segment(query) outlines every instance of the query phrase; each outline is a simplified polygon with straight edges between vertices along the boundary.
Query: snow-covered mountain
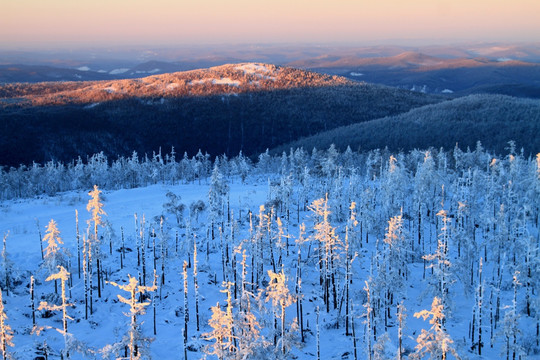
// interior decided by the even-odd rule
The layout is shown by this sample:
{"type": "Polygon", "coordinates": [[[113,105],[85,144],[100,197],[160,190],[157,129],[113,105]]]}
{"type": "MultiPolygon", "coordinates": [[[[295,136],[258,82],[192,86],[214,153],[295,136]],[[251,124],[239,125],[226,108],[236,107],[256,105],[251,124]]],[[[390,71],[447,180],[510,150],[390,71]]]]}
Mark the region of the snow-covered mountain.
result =
{"type": "MultiPolygon", "coordinates": [[[[286,89],[304,87],[313,87],[351,85],[351,81],[345,78],[320,74],[292,68],[258,63],[241,63],[224,65],[205,69],[156,75],[132,79],[94,82],[19,84],[10,84],[0,85],[0,104],[8,105],[15,101],[19,105],[27,104],[32,105],[53,105],[91,103],[131,98],[152,98],[159,97],[172,98],[190,96],[204,96],[220,94],[234,94],[257,91],[286,89]]],[[[158,72],[154,69],[140,73],[158,72]]]]}

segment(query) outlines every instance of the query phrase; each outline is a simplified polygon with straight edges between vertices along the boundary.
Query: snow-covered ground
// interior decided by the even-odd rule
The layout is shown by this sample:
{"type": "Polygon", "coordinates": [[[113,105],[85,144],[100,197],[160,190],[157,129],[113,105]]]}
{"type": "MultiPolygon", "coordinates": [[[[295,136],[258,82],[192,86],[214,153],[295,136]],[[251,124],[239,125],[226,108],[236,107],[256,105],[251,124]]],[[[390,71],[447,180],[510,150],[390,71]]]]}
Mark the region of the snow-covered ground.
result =
{"type": "MultiPolygon", "coordinates": [[[[68,332],[85,345],[86,356],[71,350],[71,358],[103,358],[102,349],[121,341],[128,331],[130,308],[116,297],[129,294],[107,282],[127,283],[129,274],[141,280],[143,265],[146,272],[145,285],[152,285],[154,268],[159,278],[157,291],[149,294],[146,314],[138,317],[142,335],[154,339],[149,348],[152,359],[183,359],[184,302],[182,265],[188,260],[188,359],[216,358],[205,354],[213,343],[204,334],[210,332],[211,307],[219,303],[224,312],[227,300],[222,285],[224,278],[237,284],[237,297],[232,300],[236,337],[241,331],[240,300],[242,251],[246,251],[247,292],[252,290],[251,279],[260,260],[263,267],[259,287],[250,298],[251,308],[267,344],[264,348],[261,340],[253,341],[252,347],[262,351],[257,358],[282,358],[279,330],[274,347],[272,301],[268,299],[268,270],[281,271],[278,264],[282,262],[288,288],[295,302],[286,308],[287,358],[317,359],[317,328],[319,328],[320,359],[367,359],[368,348],[375,358],[397,358],[398,344],[397,303],[404,305],[403,357],[415,351],[416,341],[422,331],[431,329],[429,321],[412,315],[422,310],[430,310],[435,295],[447,296],[445,332],[453,341],[451,345],[462,359],[505,359],[505,345],[514,338],[511,329],[518,330],[516,342],[528,359],[540,358],[536,342],[538,288],[526,286],[526,275],[515,275],[516,268],[503,267],[498,279],[498,263],[512,264],[506,253],[496,258],[495,238],[473,222],[483,218],[473,213],[497,193],[503,203],[515,198],[504,198],[505,188],[481,191],[485,179],[463,173],[463,178],[474,182],[468,184],[452,174],[452,181],[419,165],[414,176],[396,172],[391,159],[387,169],[381,165],[379,178],[366,175],[361,180],[353,174],[346,180],[336,173],[331,177],[314,177],[288,183],[289,178],[274,174],[271,181],[259,174],[249,175],[244,183],[236,176],[224,178],[219,184],[228,183],[228,188],[218,200],[208,194],[217,191],[215,179],[207,178],[187,184],[158,184],[140,188],[102,192],[104,226],[99,227],[102,268],[105,277],[101,297],[97,293],[95,268],[93,279],[93,313],[85,319],[85,283],[79,271],[75,215],[78,211],[80,238],[91,236],[86,230],[91,217],[87,209],[88,191],[70,191],[53,197],[7,200],[0,203],[0,235],[5,235],[7,256],[2,256],[0,274],[8,323],[14,331],[13,348],[7,349],[19,359],[35,358],[45,342],[51,351],[49,358],[58,358],[65,345],[62,337],[54,328],[32,335],[31,303],[29,293],[30,275],[35,277],[36,309],[40,301],[61,304],[52,282],[44,281],[51,274],[43,265],[40,241],[50,220],[56,220],[63,243],[60,248],[69,252],[72,283],[68,286],[69,308],[68,332]],[[303,208],[303,198],[309,204],[324,197],[325,188],[329,193],[330,226],[335,228],[336,240],[329,263],[325,263],[324,250],[316,235],[325,232],[314,225],[323,223],[324,215],[303,208]],[[425,199],[426,208],[449,211],[449,239],[445,240],[444,213],[422,215],[421,223],[417,223],[416,198],[425,199]],[[200,329],[196,330],[193,243],[197,238],[200,329]],[[330,268],[329,276],[328,313],[320,280],[324,265],[330,268]],[[348,307],[345,284],[347,252],[352,260],[350,302],[348,307]],[[401,225],[390,225],[389,220],[401,213],[385,201],[406,203],[401,225]],[[299,299],[302,303],[304,343],[295,324],[299,299]],[[301,298],[296,296],[299,246],[301,251],[301,298]],[[183,219],[178,223],[170,205],[184,204],[183,219]],[[473,229],[474,234],[459,232],[460,211],[469,211],[462,229],[473,229]],[[390,282],[400,258],[405,262],[397,282],[390,282]],[[190,216],[190,207],[200,199],[207,208],[190,216]],[[211,210],[215,201],[222,201],[223,214],[216,217],[211,210]],[[350,199],[356,202],[356,223],[349,218],[350,199]],[[346,333],[346,308],[353,312],[349,324],[355,326],[346,333]],[[482,355],[478,354],[478,325],[482,330],[482,355]],[[525,299],[532,299],[532,315],[526,315],[525,299]],[[9,295],[5,288],[6,258],[10,284],[9,295]],[[430,197],[416,192],[424,181],[430,197]],[[512,310],[515,288],[517,296],[517,318],[512,310]],[[483,282],[479,281],[479,260],[483,262],[483,282]],[[302,222],[307,229],[302,236],[306,241],[299,245],[302,222]],[[448,185],[442,193],[434,178],[448,185]],[[473,238],[478,242],[474,249],[465,247],[473,238]],[[493,315],[499,313],[498,328],[493,327],[493,315]],[[437,254],[433,259],[424,261],[422,255],[437,254]],[[380,296],[391,292],[396,297],[390,300],[380,296]],[[125,258],[121,259],[122,236],[124,241],[125,258]],[[143,227],[144,247],[138,246],[143,227]],[[213,240],[211,233],[211,218],[215,220],[213,240]],[[476,203],[465,203],[466,199],[483,199],[476,203]],[[160,226],[159,216],[164,216],[163,232],[160,226]],[[514,275],[519,277],[520,284],[511,282],[514,275]],[[336,298],[332,300],[333,286],[337,287],[336,298]],[[440,270],[449,276],[442,282],[440,270]],[[171,193],[181,197],[175,204],[171,193]],[[404,184],[402,192],[393,184],[404,184]],[[319,326],[316,314],[317,306],[320,310],[319,326]],[[384,191],[396,188],[392,196],[384,191]],[[264,203],[267,212],[258,212],[264,203]],[[384,320],[386,304],[390,312],[384,320]],[[500,294],[500,305],[494,300],[500,294]],[[156,332],[154,336],[154,305],[156,332]]],[[[539,234],[533,220],[522,213],[524,224],[516,238],[534,244],[539,234]]],[[[61,314],[36,311],[36,326],[62,327],[61,314]]],[[[534,275],[539,272],[538,251],[533,249],[534,257],[527,260],[534,275]]],[[[496,234],[504,234],[504,212],[499,219],[496,234]]],[[[523,254],[522,250],[506,243],[508,253],[523,254]]]]}
{"type": "Polygon", "coordinates": [[[254,63],[247,63],[241,64],[234,68],[238,70],[242,70],[246,74],[250,74],[254,75],[263,79],[271,80],[275,81],[276,79],[277,72],[274,67],[270,67],[270,66],[266,64],[254,63]]]}
{"type": "Polygon", "coordinates": [[[125,73],[130,70],[127,68],[118,68],[120,69],[116,69],[109,71],[109,74],[113,75],[117,75],[125,73]]]}
{"type": "MultiPolygon", "coordinates": [[[[97,350],[119,339],[126,329],[128,318],[122,314],[130,309],[116,301],[116,295],[123,292],[107,284],[101,299],[95,299],[94,313],[88,321],[84,321],[83,283],[78,277],[75,211],[79,213],[80,228],[83,233],[89,216],[86,207],[89,198],[86,192],[69,192],[56,197],[3,202],[1,206],[0,234],[8,234],[7,247],[9,258],[13,263],[13,275],[20,284],[9,296],[4,296],[9,323],[16,333],[14,339],[16,353],[22,358],[30,358],[37,345],[45,340],[56,353],[64,346],[57,331],[48,330],[40,336],[30,335],[32,321],[30,315],[30,300],[28,290],[29,274],[36,274],[36,308],[39,304],[39,299],[54,291],[53,284],[42,281],[49,275],[46,270],[38,268],[41,262],[38,222],[44,237],[46,224],[53,218],[57,223],[64,243],[61,247],[71,252],[73,283],[70,300],[76,305],[68,310],[69,315],[76,320],[69,322],[69,331],[91,348],[97,350]]],[[[137,270],[127,268],[120,272],[117,249],[120,245],[121,227],[125,228],[125,247],[134,249],[134,213],[146,217],[147,227],[156,225],[152,217],[163,214],[163,204],[167,202],[166,193],[170,191],[182,196],[182,203],[189,204],[197,200],[207,201],[209,186],[192,184],[172,186],[155,185],[144,188],[107,192],[103,194],[107,221],[113,226],[115,243],[113,256],[109,256],[107,243],[103,247],[108,258],[104,266],[112,271],[110,279],[120,283],[127,278],[127,273],[137,276],[137,270]]],[[[163,301],[156,300],[158,318],[157,329],[159,335],[152,344],[152,353],[154,359],[169,359],[182,352],[181,329],[183,325],[183,317],[178,317],[174,312],[182,308],[180,271],[182,261],[186,258],[185,229],[177,227],[173,216],[166,222],[172,226],[169,242],[172,252],[167,277],[167,285],[160,290],[163,301]],[[174,231],[180,231],[179,254],[174,253],[174,231]]],[[[264,201],[266,194],[266,185],[243,186],[236,184],[231,187],[230,196],[232,206],[237,209],[241,205],[244,209],[248,206],[252,207],[264,201]]],[[[201,267],[202,320],[205,324],[209,317],[209,307],[223,300],[218,287],[209,292],[202,291],[208,281],[204,268],[212,274],[218,270],[206,264],[202,256],[201,267]]],[[[37,324],[61,327],[61,317],[55,316],[49,320],[38,317],[37,324]]],[[[148,314],[142,317],[144,335],[152,335],[152,317],[148,314]]],[[[128,251],[126,255],[126,264],[136,265],[136,253],[128,251]]],[[[190,358],[201,358],[203,353],[190,353],[190,358]]],[[[190,304],[194,310],[194,301],[190,299],[190,304]]],[[[205,227],[202,222],[198,227],[205,227]]]]}
{"type": "Polygon", "coordinates": [[[194,80],[189,82],[189,85],[196,85],[203,84],[209,82],[215,85],[226,85],[233,86],[237,87],[241,85],[241,82],[238,80],[234,80],[230,78],[222,78],[218,79],[214,78],[207,78],[199,80],[194,80]]]}

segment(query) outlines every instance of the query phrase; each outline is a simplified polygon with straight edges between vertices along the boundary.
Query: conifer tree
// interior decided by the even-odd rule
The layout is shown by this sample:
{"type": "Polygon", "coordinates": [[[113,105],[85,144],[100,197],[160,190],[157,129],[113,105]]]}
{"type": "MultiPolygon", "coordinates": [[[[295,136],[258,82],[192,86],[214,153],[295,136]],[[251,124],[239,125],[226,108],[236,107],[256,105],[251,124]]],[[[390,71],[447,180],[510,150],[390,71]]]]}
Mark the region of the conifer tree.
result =
{"type": "Polygon", "coordinates": [[[339,259],[339,247],[342,245],[336,233],[335,228],[331,226],[329,219],[330,211],[328,205],[328,197],[313,201],[310,209],[318,219],[314,227],[315,232],[314,237],[318,244],[319,250],[320,267],[321,275],[321,284],[323,287],[323,296],[325,303],[327,312],[330,312],[330,297],[332,292],[334,308],[337,308],[337,289],[335,281],[335,269],[340,267],[338,263],[339,259]]]}
{"type": "Polygon", "coordinates": [[[239,358],[251,358],[253,357],[266,346],[266,342],[260,333],[261,327],[251,308],[251,299],[254,295],[247,290],[246,283],[247,269],[246,258],[247,258],[245,248],[242,252],[242,282],[240,303],[240,307],[235,320],[235,327],[240,330],[238,337],[238,346],[237,353],[239,358]]]}
{"type": "MultiPolygon", "coordinates": [[[[60,236],[60,232],[57,227],[57,223],[51,219],[47,227],[46,233],[43,240],[47,245],[44,251],[44,261],[43,266],[46,267],[49,273],[52,273],[56,270],[57,266],[66,266],[67,264],[65,251],[63,251],[60,247],[63,243],[63,242],[60,236]]],[[[55,278],[55,293],[57,293],[57,281],[55,278]]]]}
{"type": "Polygon", "coordinates": [[[90,307],[90,313],[92,313],[92,295],[91,282],[89,262],[90,255],[88,249],[88,243],[87,238],[85,234],[83,234],[83,262],[82,267],[83,269],[84,287],[85,315],[85,319],[88,319],[88,312],[90,307]]]}
{"type": "Polygon", "coordinates": [[[145,350],[145,346],[149,344],[149,339],[143,337],[140,331],[140,325],[137,321],[137,317],[145,314],[146,308],[151,303],[147,301],[139,301],[138,296],[143,295],[147,292],[152,292],[157,289],[157,285],[149,286],[144,286],[140,285],[138,280],[130,275],[128,275],[129,282],[125,285],[120,285],[115,282],[108,282],[112,285],[129,293],[129,298],[126,298],[121,295],[117,295],[120,302],[127,304],[130,308],[129,313],[125,313],[125,315],[130,317],[130,323],[128,333],[129,338],[128,343],[129,355],[129,359],[132,360],[140,359],[145,350]]]}
{"type": "Polygon", "coordinates": [[[81,252],[80,239],[79,224],[79,220],[78,211],[76,208],[75,212],[76,224],[76,231],[77,251],[77,260],[78,276],[80,280],[81,274],[81,252]]]}
{"type": "Polygon", "coordinates": [[[209,203],[210,216],[211,228],[212,239],[214,239],[214,230],[219,218],[223,215],[223,210],[225,202],[225,198],[229,192],[229,188],[228,184],[224,181],[223,176],[220,171],[219,166],[217,159],[212,172],[210,188],[208,195],[209,203]]]}
{"type": "Polygon", "coordinates": [[[67,320],[74,320],[69,316],[67,314],[67,308],[74,305],[69,303],[68,304],[68,300],[66,290],[66,283],[69,279],[70,273],[62,266],[58,266],[58,272],[50,275],[45,281],[53,281],[61,280],[61,293],[62,305],[52,305],[46,302],[40,302],[39,310],[58,311],[62,311],[62,329],[56,329],[63,335],[64,341],[64,346],[63,355],[67,358],[69,358],[69,350],[68,343],[69,337],[68,328],[68,324],[67,320]]]}
{"type": "MultiPolygon", "coordinates": [[[[443,225],[440,230],[440,233],[437,240],[437,248],[435,253],[423,256],[424,259],[431,262],[430,267],[432,267],[434,271],[434,282],[432,282],[436,294],[439,295],[438,298],[442,303],[444,307],[448,312],[449,302],[449,295],[448,295],[450,286],[454,281],[450,270],[451,264],[448,253],[450,234],[450,218],[449,218],[446,210],[440,210],[436,215],[442,218],[443,225]]],[[[444,316],[441,321],[445,321],[444,316]]]]}
{"type": "Polygon", "coordinates": [[[216,355],[221,360],[228,358],[235,352],[233,329],[233,321],[232,316],[222,310],[218,302],[215,306],[211,307],[212,314],[208,324],[213,330],[202,335],[208,340],[214,340],[214,343],[204,350],[209,355],[216,355]]]}
{"type": "Polygon", "coordinates": [[[518,341],[521,337],[522,332],[519,328],[518,323],[520,316],[517,307],[517,289],[521,284],[518,279],[519,272],[517,270],[513,276],[513,297],[511,305],[507,307],[503,321],[503,327],[502,331],[505,338],[503,349],[505,349],[507,360],[514,360],[523,354],[523,350],[521,345],[518,341]]]}
{"type": "Polygon", "coordinates": [[[370,282],[365,281],[364,291],[366,291],[366,302],[363,306],[365,307],[366,311],[366,316],[365,314],[366,320],[365,319],[366,326],[365,337],[367,356],[369,360],[373,359],[372,358],[372,345],[373,331],[372,322],[373,310],[371,296],[370,282]]]}
{"type": "Polygon", "coordinates": [[[0,289],[0,345],[2,353],[2,359],[5,360],[10,359],[10,355],[8,352],[8,346],[12,347],[14,346],[13,339],[13,331],[10,326],[6,321],[8,318],[6,314],[2,297],[2,289],[0,289]]]}
{"type": "Polygon", "coordinates": [[[422,359],[425,355],[429,353],[431,358],[435,358],[445,360],[448,353],[451,353],[457,360],[459,357],[452,345],[453,341],[447,333],[443,325],[443,320],[445,316],[444,311],[444,306],[438,297],[434,297],[431,308],[431,310],[423,310],[414,314],[414,317],[419,318],[421,317],[424,321],[430,317],[429,323],[431,324],[431,328],[427,331],[423,328],[421,334],[416,338],[417,344],[415,348],[416,352],[412,355],[416,359],[422,359]]]}
{"type": "Polygon", "coordinates": [[[296,240],[297,250],[297,260],[296,277],[295,296],[297,300],[297,318],[300,326],[301,340],[303,342],[305,341],[304,332],[303,309],[302,276],[302,270],[301,251],[303,243],[306,241],[304,237],[305,231],[305,224],[302,223],[300,226],[300,233],[298,239],[296,240]]]}
{"type": "MultiPolygon", "coordinates": [[[[91,270],[92,268],[91,259],[95,257],[96,263],[98,297],[101,297],[101,266],[100,241],[98,235],[98,227],[105,225],[102,217],[107,215],[103,208],[103,204],[100,197],[101,192],[96,184],[93,189],[88,194],[90,197],[86,209],[91,214],[91,218],[87,222],[90,227],[91,225],[91,236],[88,237],[88,248],[89,254],[88,265],[91,270]]],[[[89,270],[89,276],[92,277],[93,273],[89,270]]]]}
{"type": "Polygon", "coordinates": [[[281,351],[284,356],[286,352],[285,335],[285,309],[296,301],[296,300],[290,293],[286,283],[286,278],[283,267],[281,273],[274,273],[270,270],[268,270],[268,275],[270,279],[267,289],[267,293],[266,302],[271,301],[274,309],[279,307],[280,313],[278,316],[281,323],[281,329],[280,333],[281,337],[281,351]]]}
{"type": "Polygon", "coordinates": [[[12,270],[12,262],[9,260],[7,250],[7,239],[9,232],[8,232],[4,234],[3,239],[3,243],[1,255],[3,271],[4,273],[4,278],[5,282],[4,286],[6,290],[6,295],[9,295],[10,281],[11,274],[12,270]]]}

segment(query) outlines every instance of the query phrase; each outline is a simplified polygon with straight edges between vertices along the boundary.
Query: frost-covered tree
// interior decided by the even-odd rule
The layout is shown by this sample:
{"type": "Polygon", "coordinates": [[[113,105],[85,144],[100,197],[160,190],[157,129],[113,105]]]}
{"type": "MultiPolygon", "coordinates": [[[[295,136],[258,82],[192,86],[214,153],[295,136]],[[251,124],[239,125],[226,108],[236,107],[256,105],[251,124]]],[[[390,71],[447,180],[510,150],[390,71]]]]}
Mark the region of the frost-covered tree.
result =
{"type": "Polygon", "coordinates": [[[221,310],[219,302],[215,306],[211,308],[212,314],[209,324],[212,329],[213,330],[202,335],[208,340],[215,340],[215,342],[205,349],[205,352],[210,355],[215,355],[220,359],[224,359],[233,358],[237,352],[238,348],[237,343],[237,337],[235,334],[235,324],[233,314],[233,309],[231,291],[231,287],[234,285],[230,282],[223,282],[224,289],[220,291],[227,294],[227,304],[226,311],[221,310]]]}
{"type": "Polygon", "coordinates": [[[371,285],[372,279],[368,280],[370,281],[365,281],[365,285],[364,290],[366,293],[366,301],[363,305],[366,310],[365,319],[366,329],[364,335],[364,339],[366,346],[366,350],[367,358],[370,360],[372,359],[372,341],[374,337],[373,318],[373,307],[371,293],[371,285]]]}
{"type": "Polygon", "coordinates": [[[190,216],[191,218],[195,217],[195,222],[199,222],[199,214],[206,210],[206,205],[202,200],[198,200],[192,202],[189,207],[190,212],[190,216]]]}
{"type": "MultiPolygon", "coordinates": [[[[281,343],[280,349],[282,354],[285,355],[287,346],[286,342],[285,317],[285,311],[287,307],[293,304],[296,300],[290,293],[286,283],[287,278],[286,277],[283,268],[280,273],[275,273],[269,270],[268,275],[270,279],[266,292],[267,293],[266,302],[271,301],[274,310],[279,310],[279,315],[277,315],[280,321],[281,325],[280,329],[281,343]]],[[[274,311],[275,315],[276,311],[274,311]]]]}
{"type": "MultiPolygon", "coordinates": [[[[46,244],[44,251],[44,260],[43,267],[45,267],[49,273],[53,273],[56,270],[57,266],[67,266],[67,255],[65,251],[60,246],[63,242],[60,236],[60,232],[58,229],[57,224],[52,218],[48,224],[45,236],[44,236],[43,240],[46,244]]],[[[55,293],[57,293],[57,282],[55,279],[55,293]]]]}
{"type": "Polygon", "coordinates": [[[445,360],[448,353],[452,354],[457,360],[459,357],[452,345],[453,341],[446,331],[443,325],[443,319],[445,318],[444,307],[441,301],[438,297],[434,297],[430,310],[423,310],[414,314],[414,317],[419,318],[421,317],[424,321],[428,319],[431,326],[429,330],[422,329],[421,334],[416,338],[417,344],[415,348],[415,353],[410,356],[416,359],[421,359],[428,353],[431,359],[440,359],[445,360]]]}
{"type": "Polygon", "coordinates": [[[215,230],[215,226],[218,222],[221,217],[224,213],[225,202],[227,195],[229,191],[229,186],[225,181],[220,171],[219,165],[217,158],[212,172],[210,188],[208,195],[209,202],[209,219],[211,223],[212,239],[214,239],[215,230]]]}
{"type": "Polygon", "coordinates": [[[403,155],[399,154],[397,159],[395,156],[391,155],[388,162],[386,170],[383,172],[381,180],[381,194],[382,198],[380,200],[383,213],[383,216],[388,217],[401,211],[406,204],[405,201],[406,194],[410,191],[410,183],[408,175],[403,163],[404,162],[403,155]]]}
{"type": "Polygon", "coordinates": [[[104,206],[102,202],[101,195],[102,191],[98,189],[98,185],[94,185],[93,190],[88,193],[90,197],[86,207],[91,216],[87,221],[88,226],[92,229],[87,241],[88,260],[87,265],[89,269],[88,276],[91,278],[93,274],[92,267],[92,259],[95,259],[96,263],[98,297],[101,297],[101,279],[102,275],[101,270],[101,262],[100,239],[98,235],[98,227],[103,226],[104,222],[102,217],[107,215],[103,208],[104,206]]]}
{"type": "Polygon", "coordinates": [[[394,216],[388,221],[388,225],[384,240],[388,253],[388,264],[389,286],[396,291],[402,290],[403,285],[403,279],[406,279],[408,274],[407,265],[407,254],[408,250],[407,245],[408,244],[407,237],[403,222],[403,215],[401,212],[400,215],[394,216]]]}
{"type": "Polygon", "coordinates": [[[142,335],[140,328],[140,324],[137,320],[137,317],[145,314],[146,308],[151,303],[148,301],[140,301],[138,296],[144,294],[147,292],[152,292],[157,289],[157,285],[149,286],[145,286],[139,285],[139,281],[130,275],[128,275],[128,283],[124,285],[117,284],[116,282],[108,282],[112,285],[129,293],[129,298],[126,298],[121,295],[117,295],[120,302],[129,306],[129,313],[124,313],[131,318],[130,319],[128,334],[127,344],[129,351],[129,359],[134,360],[139,359],[148,352],[147,348],[149,344],[150,340],[142,335]]]}
{"type": "Polygon", "coordinates": [[[524,354],[524,351],[522,345],[522,331],[519,326],[520,314],[517,307],[517,298],[518,288],[521,284],[518,279],[519,273],[516,271],[513,276],[513,297],[511,305],[506,307],[506,311],[504,315],[502,332],[505,340],[503,344],[503,353],[505,353],[507,360],[514,360],[524,354]]]}
{"type": "Polygon", "coordinates": [[[8,350],[8,346],[12,347],[14,346],[13,339],[13,331],[10,326],[6,321],[8,318],[6,314],[2,297],[2,289],[0,289],[0,345],[2,353],[2,359],[6,360],[11,358],[8,350]]]}
{"type": "Polygon", "coordinates": [[[181,201],[181,196],[177,195],[170,191],[169,190],[166,194],[168,201],[162,205],[165,213],[169,213],[174,215],[176,219],[177,225],[180,225],[183,219],[183,214],[186,206],[181,201]]]}
{"type": "Polygon", "coordinates": [[[403,331],[405,324],[405,320],[406,316],[405,311],[405,307],[402,301],[397,307],[398,330],[398,341],[397,356],[397,360],[402,360],[403,354],[403,331]]]}
{"type": "Polygon", "coordinates": [[[269,149],[265,149],[267,150],[263,153],[259,154],[257,163],[256,167],[258,172],[261,174],[265,174],[270,172],[271,170],[271,157],[269,154],[269,149]]]}
{"type": "Polygon", "coordinates": [[[11,282],[13,262],[9,258],[7,250],[7,240],[9,232],[8,232],[3,235],[2,251],[0,256],[2,260],[2,268],[3,274],[2,278],[4,279],[4,287],[6,290],[6,294],[9,295],[10,286],[11,282]]]}
{"type": "Polygon", "coordinates": [[[314,200],[310,208],[316,218],[314,228],[315,232],[313,238],[318,246],[319,260],[319,267],[321,279],[321,284],[323,288],[323,294],[327,312],[330,312],[330,297],[332,294],[334,309],[337,308],[337,297],[338,291],[336,281],[336,273],[337,269],[342,268],[340,262],[345,260],[340,257],[343,246],[339,238],[336,233],[336,229],[331,226],[329,218],[331,214],[328,203],[328,197],[314,200]]]}
{"type": "Polygon", "coordinates": [[[454,282],[454,278],[451,272],[451,263],[449,259],[450,220],[446,210],[440,210],[437,214],[441,219],[443,224],[440,230],[440,233],[437,240],[437,248],[434,253],[423,256],[425,260],[432,263],[428,266],[433,269],[433,280],[431,283],[435,292],[447,311],[448,311],[450,298],[449,293],[450,285],[454,282]]]}
{"type": "Polygon", "coordinates": [[[211,307],[212,314],[208,324],[213,330],[202,335],[207,339],[211,341],[214,340],[214,343],[204,350],[209,355],[216,355],[220,360],[224,359],[231,358],[236,349],[234,345],[233,324],[233,319],[228,313],[222,310],[218,302],[215,306],[211,307]]]}
{"type": "Polygon", "coordinates": [[[58,272],[50,275],[45,281],[60,280],[61,282],[61,299],[62,301],[61,305],[55,305],[45,302],[41,302],[37,310],[58,311],[62,312],[62,329],[56,329],[64,337],[64,349],[62,353],[63,357],[69,358],[70,354],[70,348],[76,344],[71,334],[68,333],[68,319],[73,320],[67,313],[67,308],[75,305],[68,303],[68,298],[66,290],[66,283],[69,279],[70,273],[62,266],[58,266],[58,272]]]}

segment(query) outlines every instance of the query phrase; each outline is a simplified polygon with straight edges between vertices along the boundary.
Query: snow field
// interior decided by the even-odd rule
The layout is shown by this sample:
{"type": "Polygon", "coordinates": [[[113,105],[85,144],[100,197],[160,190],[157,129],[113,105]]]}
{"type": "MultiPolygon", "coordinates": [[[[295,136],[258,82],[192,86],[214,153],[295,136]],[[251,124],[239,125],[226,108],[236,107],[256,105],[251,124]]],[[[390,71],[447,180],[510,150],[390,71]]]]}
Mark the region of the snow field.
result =
{"type": "MultiPolygon", "coordinates": [[[[104,218],[110,226],[100,227],[102,264],[105,280],[126,284],[129,274],[139,277],[142,267],[137,261],[138,232],[135,224],[134,213],[140,223],[144,214],[146,284],[151,285],[154,266],[154,239],[156,244],[156,269],[159,277],[165,259],[165,283],[148,299],[152,302],[140,318],[142,335],[155,338],[150,347],[151,359],[183,358],[184,309],[182,263],[188,260],[192,266],[188,271],[188,359],[205,358],[204,347],[213,344],[202,335],[210,331],[211,308],[218,302],[224,312],[227,298],[221,285],[224,277],[234,281],[232,258],[236,259],[236,286],[240,288],[241,250],[246,250],[248,283],[254,270],[252,264],[262,259],[261,302],[251,297],[252,312],[261,326],[261,333],[270,344],[252,358],[282,358],[279,340],[273,345],[273,314],[271,301],[266,302],[268,273],[281,258],[289,292],[296,295],[297,254],[301,223],[306,223],[305,242],[301,247],[303,324],[306,343],[301,343],[298,329],[288,338],[286,358],[317,359],[315,307],[320,307],[320,359],[354,359],[354,338],[346,333],[346,254],[344,247],[346,229],[352,258],[350,300],[355,328],[358,360],[368,358],[367,348],[374,358],[397,358],[398,328],[395,306],[403,301],[406,317],[403,332],[403,358],[411,358],[421,331],[430,329],[429,321],[414,316],[418,311],[430,309],[435,296],[446,297],[444,330],[453,341],[451,345],[462,358],[479,359],[505,358],[507,339],[517,344],[509,350],[529,359],[538,358],[539,346],[535,344],[538,319],[538,229],[534,219],[538,214],[538,165],[517,155],[493,162],[486,154],[476,154],[492,166],[469,169],[464,166],[446,167],[443,154],[437,159],[426,153],[410,171],[403,157],[384,159],[374,154],[367,157],[363,173],[350,172],[338,166],[344,160],[330,150],[320,160],[319,175],[313,166],[303,172],[294,172],[294,159],[281,159],[281,169],[263,177],[253,169],[244,184],[236,175],[224,175],[217,181],[214,177],[179,185],[161,184],[133,189],[103,191],[104,218]],[[302,207],[324,197],[328,192],[329,229],[334,228],[336,237],[335,257],[325,258],[323,243],[316,240],[316,225],[325,217],[302,207]],[[186,207],[198,200],[205,201],[206,209],[186,223],[190,210],[185,208],[180,226],[174,214],[163,206],[170,201],[169,192],[179,195],[186,207]],[[196,331],[193,268],[193,238],[195,234],[198,245],[200,331],[196,331]],[[274,203],[274,216],[269,217],[271,237],[266,237],[265,226],[260,243],[256,242],[259,207],[266,203],[266,216],[274,203]],[[327,264],[336,280],[329,280],[328,313],[321,279],[321,265],[327,264]],[[368,327],[366,286],[370,287],[372,316],[368,327]],[[120,269],[121,228],[123,229],[125,250],[124,268],[120,269]],[[356,224],[350,220],[350,201],[356,202],[356,224]],[[448,213],[448,234],[444,235],[444,214],[436,215],[442,208],[448,213]],[[482,355],[478,354],[479,317],[482,325],[482,355]],[[289,236],[287,249],[285,236],[278,240],[278,217],[282,223],[283,234],[289,236]],[[337,305],[335,310],[331,289],[334,281],[337,285],[337,305]],[[515,285],[517,318],[511,319],[515,285]],[[153,304],[155,304],[157,334],[153,336],[153,304]],[[401,225],[390,226],[389,220],[401,215],[401,225]],[[217,202],[224,213],[218,216],[211,209],[217,202]],[[483,304],[479,309],[479,285],[483,286],[483,304]],[[497,328],[492,329],[493,315],[500,313],[497,328]],[[215,221],[215,239],[211,240],[211,220],[215,221]],[[162,235],[157,217],[165,216],[162,235]],[[165,258],[161,257],[161,245],[166,239],[165,258]],[[421,258],[428,254],[437,254],[430,261],[421,258]],[[113,240],[113,253],[109,255],[109,239],[113,240]],[[483,262],[481,283],[479,269],[480,257],[483,262]],[[390,302],[385,296],[391,292],[395,298],[390,302]],[[391,316],[385,320],[386,305],[391,316]],[[230,262],[223,265],[225,252],[230,262]],[[209,196],[211,190],[222,196],[209,196]],[[263,245],[258,253],[255,244],[263,245]],[[525,307],[531,305],[530,316],[525,307]],[[248,211],[252,212],[250,227],[248,211]]],[[[124,291],[105,283],[101,299],[94,288],[94,313],[84,320],[84,281],[78,278],[75,209],[79,214],[80,233],[86,234],[88,190],[62,193],[53,197],[7,200],[0,203],[0,234],[6,234],[7,259],[13,264],[8,274],[13,278],[8,296],[5,291],[5,273],[0,272],[8,323],[15,330],[14,347],[7,349],[20,358],[36,357],[36,348],[45,341],[57,357],[64,346],[61,336],[55,330],[46,330],[39,336],[30,334],[32,326],[28,288],[30,273],[36,277],[36,308],[40,300],[58,303],[53,283],[44,281],[49,274],[40,268],[41,260],[37,219],[43,237],[50,218],[56,220],[64,243],[61,247],[70,251],[72,279],[69,298],[76,305],[67,311],[74,320],[68,322],[68,331],[92,350],[86,358],[102,358],[99,349],[119,341],[126,334],[129,308],[117,300],[117,295],[128,296],[124,291]]],[[[41,326],[62,327],[59,313],[44,319],[38,312],[36,322],[41,326]]],[[[286,329],[290,331],[297,312],[295,303],[286,308],[286,329]]],[[[233,297],[233,314],[239,314],[240,302],[233,297]]],[[[425,356],[438,353],[436,343],[425,356]]],[[[72,358],[84,358],[79,353],[71,352],[72,358]]]]}

